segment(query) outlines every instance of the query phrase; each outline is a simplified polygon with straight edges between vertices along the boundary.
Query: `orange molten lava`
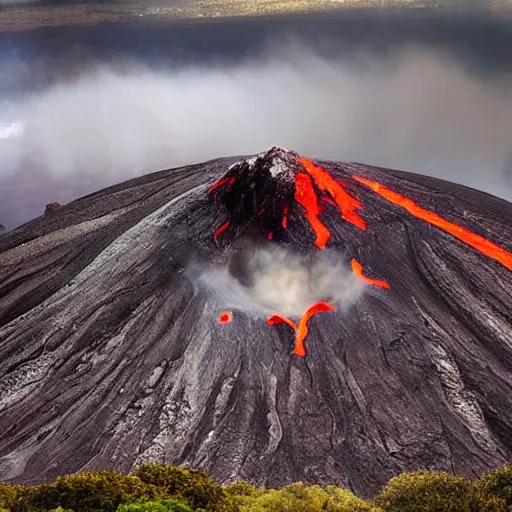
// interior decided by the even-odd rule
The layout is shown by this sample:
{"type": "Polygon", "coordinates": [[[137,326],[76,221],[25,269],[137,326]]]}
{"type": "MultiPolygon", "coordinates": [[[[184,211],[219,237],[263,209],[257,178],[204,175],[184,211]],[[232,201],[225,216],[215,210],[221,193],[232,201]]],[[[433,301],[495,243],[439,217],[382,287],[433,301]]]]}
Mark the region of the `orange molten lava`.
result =
{"type": "Polygon", "coordinates": [[[308,322],[312,316],[320,312],[332,311],[336,309],[326,302],[320,301],[311,306],[304,314],[301,319],[298,326],[290,319],[280,314],[275,314],[268,318],[266,322],[270,325],[274,325],[282,323],[285,323],[291,327],[295,332],[295,346],[292,354],[302,357],[306,356],[306,352],[304,344],[306,338],[309,332],[308,326],[308,322]]]}
{"type": "Polygon", "coordinates": [[[231,311],[227,311],[222,313],[221,314],[218,318],[219,323],[224,324],[229,323],[232,321],[233,317],[233,315],[231,311]]]}
{"type": "Polygon", "coordinates": [[[282,226],[285,230],[287,227],[287,221],[288,209],[288,204],[285,204],[283,211],[282,224],[282,226]]]}
{"type": "Polygon", "coordinates": [[[215,240],[218,241],[218,239],[223,232],[229,227],[229,221],[227,221],[215,231],[214,236],[215,240]]]}
{"type": "Polygon", "coordinates": [[[306,216],[310,224],[316,235],[315,245],[321,249],[323,249],[330,237],[330,233],[326,226],[322,223],[318,217],[321,211],[315,191],[310,177],[304,173],[297,173],[295,176],[295,198],[306,210],[306,216]]]}
{"type": "Polygon", "coordinates": [[[361,202],[349,195],[339,183],[323,168],[315,165],[313,162],[306,158],[302,157],[299,160],[306,170],[313,178],[318,188],[324,192],[328,192],[340,210],[342,218],[363,230],[367,230],[365,222],[358,214],[356,210],[362,208],[361,202]]]}
{"type": "Polygon", "coordinates": [[[230,186],[235,182],[235,177],[229,177],[225,176],[218,181],[212,185],[208,191],[208,193],[210,193],[221,186],[227,182],[229,187],[230,186]]]}
{"type": "Polygon", "coordinates": [[[432,212],[421,207],[412,200],[403,196],[380,184],[361,177],[353,176],[354,179],[370,188],[375,192],[389,201],[402,207],[412,215],[428,223],[445,231],[466,243],[481,253],[497,261],[512,271],[512,254],[483,237],[468,230],[463,227],[449,221],[432,212]]]}
{"type": "Polygon", "coordinates": [[[297,325],[290,319],[278,313],[276,313],[267,319],[266,323],[269,325],[274,325],[282,323],[286,323],[287,324],[295,331],[297,330],[297,325]]]}
{"type": "Polygon", "coordinates": [[[366,277],[363,274],[363,268],[361,264],[354,259],[352,259],[351,263],[353,272],[357,277],[366,282],[373,285],[388,289],[390,289],[390,285],[386,281],[382,280],[378,280],[366,277]]]}

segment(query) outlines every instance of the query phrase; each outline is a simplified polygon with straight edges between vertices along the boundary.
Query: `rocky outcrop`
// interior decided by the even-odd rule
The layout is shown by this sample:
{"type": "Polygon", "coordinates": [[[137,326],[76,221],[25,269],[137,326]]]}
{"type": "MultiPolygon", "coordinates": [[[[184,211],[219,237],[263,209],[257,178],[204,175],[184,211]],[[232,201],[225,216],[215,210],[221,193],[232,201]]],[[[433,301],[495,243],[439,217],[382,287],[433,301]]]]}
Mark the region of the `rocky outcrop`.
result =
{"type": "Polygon", "coordinates": [[[46,205],[44,213],[45,216],[51,213],[61,207],[61,205],[57,202],[53,202],[46,205]]]}
{"type": "Polygon", "coordinates": [[[279,485],[295,481],[340,484],[367,495],[394,474],[417,468],[441,469],[473,476],[512,458],[512,204],[486,194],[432,178],[352,163],[310,160],[276,147],[269,152],[252,158],[226,158],[145,176],[79,199],[52,215],[32,221],[0,238],[0,481],[39,482],[63,473],[95,468],[130,469],[143,462],[155,461],[202,467],[222,483],[240,478],[262,485],[279,485]],[[307,284],[336,310],[324,310],[301,324],[300,316],[256,301],[252,255],[261,248],[272,253],[274,248],[302,261],[307,268],[317,270],[319,258],[334,259],[345,271],[324,284],[321,273],[309,272],[307,284]],[[334,291],[354,279],[363,286],[336,303],[334,291]],[[306,355],[291,354],[304,324],[306,355]]]}

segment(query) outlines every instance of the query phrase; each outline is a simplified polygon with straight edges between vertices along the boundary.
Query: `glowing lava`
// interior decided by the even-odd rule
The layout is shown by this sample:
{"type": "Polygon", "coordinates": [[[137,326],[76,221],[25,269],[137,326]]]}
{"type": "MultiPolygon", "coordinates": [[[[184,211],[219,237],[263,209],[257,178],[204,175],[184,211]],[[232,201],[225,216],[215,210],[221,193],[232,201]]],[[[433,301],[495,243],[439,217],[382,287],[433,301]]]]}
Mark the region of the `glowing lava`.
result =
{"type": "Polygon", "coordinates": [[[219,317],[218,318],[219,323],[224,324],[230,323],[232,321],[233,317],[233,315],[231,311],[227,311],[222,313],[221,313],[219,317]]]}
{"type": "Polygon", "coordinates": [[[216,189],[220,187],[226,183],[228,183],[228,186],[230,186],[234,183],[235,179],[236,178],[232,177],[225,176],[218,181],[212,185],[208,191],[208,193],[210,193],[216,189]]]}
{"type": "Polygon", "coordinates": [[[280,314],[275,314],[268,318],[266,322],[270,325],[274,325],[282,323],[285,323],[291,327],[295,332],[295,346],[292,354],[302,357],[306,357],[306,352],[304,343],[309,331],[307,324],[311,317],[318,313],[323,312],[334,311],[335,307],[325,302],[321,301],[312,305],[304,314],[301,318],[298,326],[290,319],[280,314]]]}
{"type": "Polygon", "coordinates": [[[359,262],[354,259],[352,259],[351,263],[353,272],[357,277],[366,282],[373,285],[388,289],[390,289],[390,285],[386,281],[369,278],[363,275],[363,267],[359,262]]]}
{"type": "Polygon", "coordinates": [[[330,237],[330,233],[326,226],[320,221],[319,216],[321,209],[310,177],[304,173],[299,173],[295,175],[295,199],[306,209],[306,217],[310,224],[316,235],[315,245],[321,249],[323,249],[330,237]]]}
{"type": "Polygon", "coordinates": [[[286,203],[283,209],[283,215],[281,224],[282,224],[283,229],[286,229],[287,227],[287,217],[289,208],[287,204],[286,203]]]}
{"type": "Polygon", "coordinates": [[[220,236],[229,226],[229,221],[227,221],[215,231],[214,236],[214,237],[217,242],[220,236]]]}
{"type": "Polygon", "coordinates": [[[320,190],[329,194],[339,208],[342,218],[363,230],[366,230],[366,223],[358,214],[356,210],[361,209],[362,205],[359,201],[348,194],[344,189],[326,170],[321,167],[317,166],[310,160],[302,157],[299,160],[306,170],[313,178],[316,185],[320,190]]]}
{"type": "Polygon", "coordinates": [[[367,186],[375,192],[389,201],[402,207],[412,215],[427,222],[432,225],[441,229],[469,245],[481,253],[499,262],[510,270],[512,270],[512,254],[483,237],[472,232],[463,227],[449,221],[432,212],[421,207],[412,200],[403,196],[380,184],[361,177],[353,176],[355,180],[367,186]]]}

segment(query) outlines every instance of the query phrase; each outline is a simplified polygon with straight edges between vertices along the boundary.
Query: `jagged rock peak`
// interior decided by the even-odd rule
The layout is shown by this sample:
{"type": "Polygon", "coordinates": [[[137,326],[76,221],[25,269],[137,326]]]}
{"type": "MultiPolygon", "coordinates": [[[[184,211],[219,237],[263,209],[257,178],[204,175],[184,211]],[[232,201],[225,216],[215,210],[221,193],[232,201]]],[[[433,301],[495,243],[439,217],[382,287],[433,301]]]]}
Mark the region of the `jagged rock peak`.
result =
{"type": "Polygon", "coordinates": [[[242,160],[230,166],[227,173],[210,187],[209,192],[215,200],[217,206],[222,214],[227,211],[227,218],[225,224],[243,226],[257,222],[264,233],[272,233],[281,231],[289,208],[293,201],[296,189],[295,184],[295,176],[299,173],[304,172],[304,167],[297,153],[280,147],[274,146],[268,151],[247,159],[242,160]]]}
{"type": "Polygon", "coordinates": [[[61,207],[61,204],[57,202],[53,202],[46,205],[44,213],[45,216],[50,214],[54,211],[61,207]]]}
{"type": "Polygon", "coordinates": [[[289,178],[296,172],[302,169],[299,159],[299,155],[295,152],[278,146],[273,146],[270,150],[259,154],[251,158],[240,161],[230,166],[229,170],[241,171],[245,170],[249,170],[256,173],[270,173],[270,176],[274,178],[280,175],[287,174],[289,178]]]}

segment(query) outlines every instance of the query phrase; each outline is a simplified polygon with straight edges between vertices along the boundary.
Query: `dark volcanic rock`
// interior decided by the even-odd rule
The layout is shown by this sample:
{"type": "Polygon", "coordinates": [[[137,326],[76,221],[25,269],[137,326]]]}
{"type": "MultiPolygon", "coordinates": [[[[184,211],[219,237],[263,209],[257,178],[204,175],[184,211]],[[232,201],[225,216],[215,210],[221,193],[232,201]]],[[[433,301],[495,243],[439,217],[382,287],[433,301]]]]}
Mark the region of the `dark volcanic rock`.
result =
{"type": "Polygon", "coordinates": [[[45,208],[44,215],[47,215],[60,208],[61,206],[61,204],[57,202],[53,202],[48,204],[47,204],[45,208]]]}
{"type": "Polygon", "coordinates": [[[296,155],[274,148],[269,154],[232,166],[242,158],[227,158],[145,176],[82,198],[59,209],[59,214],[36,219],[0,237],[0,481],[33,482],[48,480],[59,474],[94,468],[131,469],[140,462],[155,461],[202,467],[221,482],[241,478],[263,485],[279,485],[295,481],[341,484],[368,495],[392,475],[416,468],[442,469],[474,476],[512,458],[512,270],[507,264],[512,248],[512,204],[483,193],[428,177],[350,163],[318,161],[353,203],[342,217],[328,185],[312,178],[296,155]],[[387,281],[391,289],[368,285],[354,304],[310,319],[306,358],[290,355],[294,340],[290,327],[267,325],[261,311],[227,306],[214,288],[197,287],[191,263],[234,268],[257,246],[278,246],[313,259],[321,252],[338,253],[349,270],[352,257],[363,265],[364,275],[387,281]],[[379,183],[472,233],[475,246],[407,211],[353,176],[379,183]],[[305,210],[307,191],[313,190],[321,211],[316,218],[330,234],[323,252],[315,245],[314,214],[305,210]],[[233,321],[221,325],[216,319],[226,309],[233,310],[233,321]]]}

